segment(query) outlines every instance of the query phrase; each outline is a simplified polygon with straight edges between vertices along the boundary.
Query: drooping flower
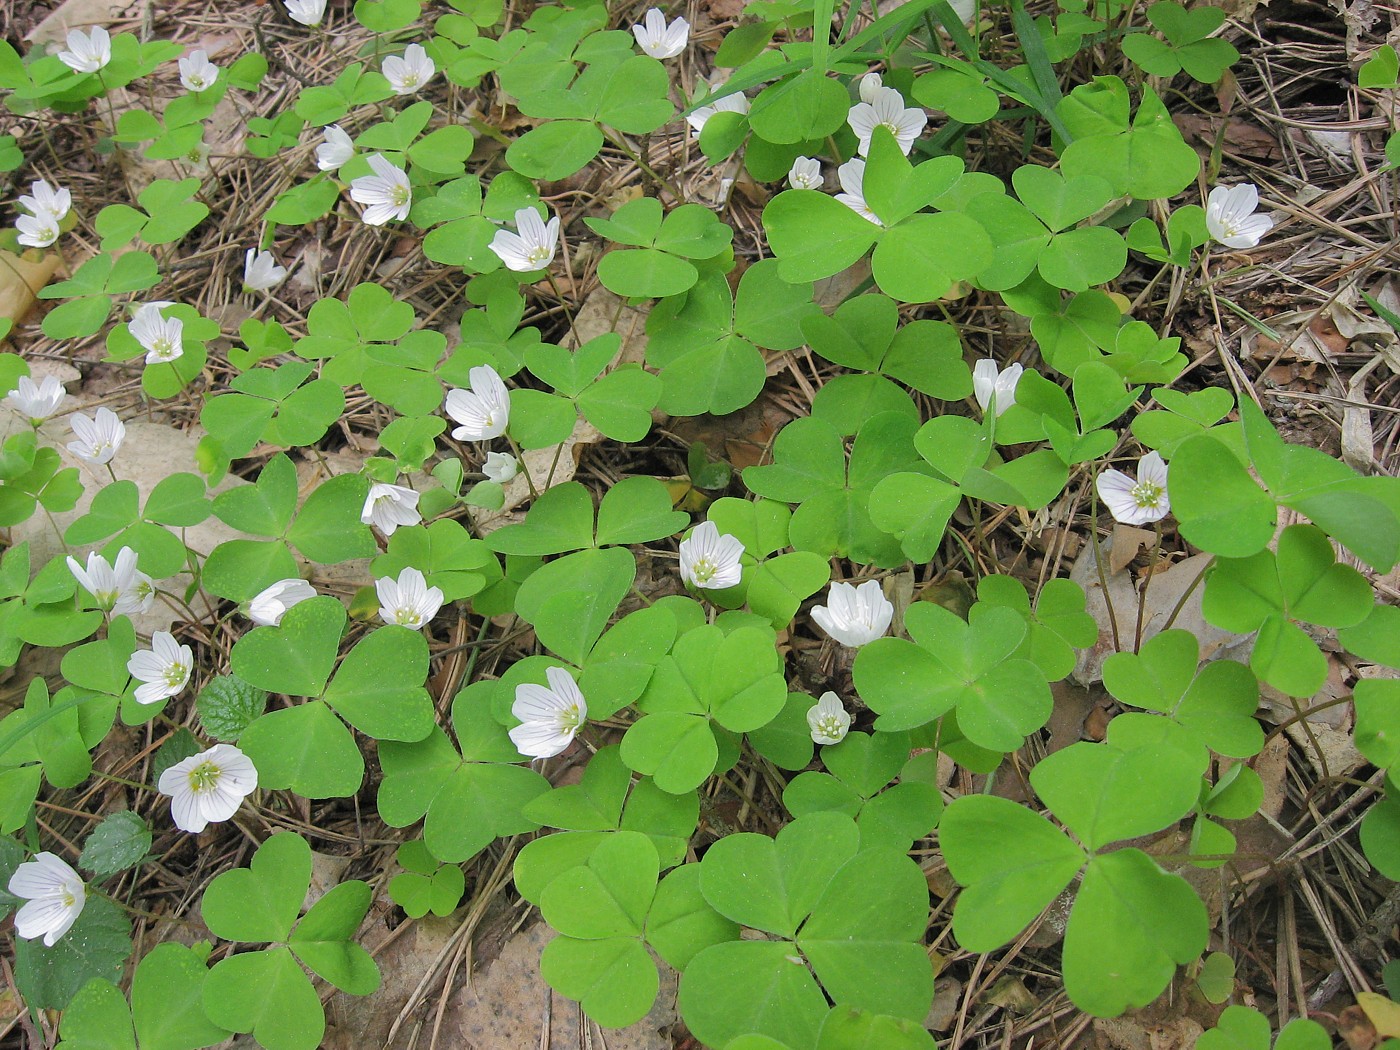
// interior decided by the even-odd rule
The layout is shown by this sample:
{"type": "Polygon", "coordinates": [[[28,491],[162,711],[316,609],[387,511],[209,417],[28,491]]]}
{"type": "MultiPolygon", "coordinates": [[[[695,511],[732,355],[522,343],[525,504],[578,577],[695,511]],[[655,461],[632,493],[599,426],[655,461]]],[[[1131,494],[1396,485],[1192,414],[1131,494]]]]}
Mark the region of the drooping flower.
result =
{"type": "Polygon", "coordinates": [[[375,581],[376,592],[380,602],[379,616],[385,623],[405,626],[414,629],[420,629],[432,620],[443,604],[444,594],[439,587],[428,587],[423,573],[415,567],[409,566],[402,569],[396,579],[385,577],[375,581]]]}
{"type": "Polygon", "coordinates": [[[278,286],[285,278],[287,274],[286,268],[278,264],[270,251],[248,248],[245,255],[244,291],[268,291],[278,286]]]}
{"type": "Polygon", "coordinates": [[[884,225],[881,219],[877,216],[864,199],[863,181],[866,161],[858,157],[849,160],[837,169],[838,180],[844,192],[835,194],[835,199],[850,208],[863,218],[878,226],[884,225]]]}
{"type": "Polygon", "coordinates": [[[316,597],[317,593],[310,583],[299,578],[290,578],[277,581],[261,591],[250,600],[247,616],[255,623],[263,626],[277,626],[288,609],[305,600],[316,597]]]}
{"type": "Polygon", "coordinates": [[[181,83],[189,92],[201,92],[214,85],[220,69],[208,59],[206,51],[202,49],[196,49],[187,56],[180,58],[178,62],[181,83]]]}
{"type": "Polygon", "coordinates": [[[57,57],[70,68],[79,73],[95,73],[101,70],[110,62],[112,55],[110,35],[106,29],[100,26],[95,26],[87,33],[77,30],[70,30],[66,36],[67,49],[59,52],[57,57]]]}
{"type": "Polygon", "coordinates": [[[509,731],[509,735],[520,754],[533,758],[548,758],[559,754],[567,748],[587,718],[587,703],[572,676],[562,668],[552,667],[545,670],[549,688],[529,683],[517,685],[511,714],[522,723],[509,731]]]}
{"type": "Polygon", "coordinates": [[[18,243],[28,247],[44,248],[54,244],[60,233],[59,223],[48,215],[21,215],[16,218],[15,226],[18,231],[18,243]]]}
{"type": "MultiPolygon", "coordinates": [[[[123,546],[118,552],[114,563],[109,563],[106,557],[95,551],[89,552],[85,566],[70,555],[66,559],[66,564],[77,583],[87,591],[102,610],[128,611],[117,607],[124,594],[132,592],[137,581],[137,554],[129,547],[123,546]]],[[[148,581],[149,577],[139,574],[148,581]]]]}
{"type": "Polygon", "coordinates": [[[407,46],[402,57],[392,55],[385,57],[382,63],[382,72],[395,94],[402,95],[416,93],[432,78],[436,71],[436,65],[421,45],[414,43],[407,46]]]}
{"type": "Polygon", "coordinates": [[[642,51],[655,59],[667,59],[683,53],[688,40],[689,24],[685,19],[678,17],[667,26],[664,13],[658,8],[651,8],[646,13],[643,24],[633,24],[632,31],[642,51]]]}
{"type": "Polygon", "coordinates": [[[852,719],[835,692],[827,691],[821,696],[816,704],[807,711],[807,719],[813,742],[822,745],[832,745],[840,743],[848,733],[852,719]]]}
{"type": "Polygon", "coordinates": [[[508,427],[510,415],[509,391],[496,371],[486,364],[469,369],[470,390],[451,388],[445,397],[445,409],[448,415],[460,425],[453,429],[451,436],[457,440],[485,441],[502,435],[508,427]]]}
{"type": "Polygon", "coordinates": [[[178,694],[188,682],[193,666],[193,655],[190,646],[178,644],[170,632],[157,631],[152,634],[152,645],[150,650],[136,650],[128,660],[127,669],[132,677],[143,683],[135,690],[134,698],[140,704],[153,704],[178,694]]]}
{"type": "Polygon", "coordinates": [[[798,156],[794,161],[787,177],[789,185],[792,189],[811,190],[821,190],[824,181],[822,175],[820,160],[803,156],[798,156]]]}
{"type": "Polygon", "coordinates": [[[815,606],[812,611],[813,618],[830,637],[845,646],[858,647],[883,636],[889,628],[894,612],[893,604],[885,597],[878,581],[869,579],[857,586],[837,581],[830,586],[827,606],[815,606]]]}
{"type": "Polygon", "coordinates": [[[557,216],[551,217],[546,224],[535,209],[526,207],[518,210],[515,215],[516,233],[503,229],[496,232],[489,247],[510,270],[518,272],[533,272],[547,267],[553,261],[559,238],[560,223],[557,216]]]}
{"type": "MultiPolygon", "coordinates": [[[[129,577],[121,588],[116,602],[112,612],[129,616],[148,612],[154,603],[157,592],[152,577],[134,566],[129,577]]],[[[128,548],[123,548],[118,554],[119,563],[122,553],[128,548]]]]}
{"type": "Polygon", "coordinates": [[[227,820],[238,810],[244,798],[257,788],[258,774],[253,762],[238,748],[231,744],[220,743],[198,754],[187,758],[169,767],[160,777],[157,786],[160,793],[171,796],[171,815],[177,827],[189,833],[201,833],[210,824],[227,820]]]}
{"type": "Polygon", "coordinates": [[[42,936],[45,945],[50,948],[72,927],[84,908],[86,899],[86,885],[76,871],[55,854],[46,851],[36,854],[33,860],[18,864],[6,887],[11,895],[27,900],[15,915],[15,932],[20,938],[31,939],[42,936]]]}
{"type": "Polygon", "coordinates": [[[980,359],[973,369],[974,396],[985,414],[993,404],[995,413],[999,417],[1015,403],[1015,390],[1024,370],[1022,365],[1014,363],[999,371],[993,359],[980,359]]]}
{"type": "Polygon", "coordinates": [[[858,86],[859,99],[864,103],[873,104],[884,89],[881,73],[871,72],[861,76],[858,86]]]}
{"type": "Polygon", "coordinates": [[[1207,229],[1212,239],[1226,247],[1234,249],[1254,248],[1273,227],[1273,219],[1265,214],[1255,214],[1259,204],[1258,190],[1254,184],[1244,183],[1232,187],[1215,186],[1208,195],[1205,216],[1207,229]]]}
{"type": "Polygon", "coordinates": [[[31,183],[31,193],[18,197],[18,204],[33,216],[50,218],[57,222],[61,222],[71,209],[71,192],[63,187],[51,187],[47,181],[42,179],[31,183]]]}
{"type": "Polygon", "coordinates": [[[1159,521],[1171,513],[1168,491],[1168,467],[1158,452],[1152,451],[1140,458],[1136,479],[1117,469],[1104,470],[1098,477],[1095,488],[1117,522],[1130,525],[1141,525],[1159,521]]]}
{"type": "Polygon", "coordinates": [[[423,520],[417,509],[420,494],[411,488],[385,483],[374,483],[371,487],[362,510],[361,523],[375,525],[388,537],[399,527],[415,525],[423,520]]]}
{"type": "Polygon", "coordinates": [[[27,419],[33,426],[37,426],[54,413],[64,400],[66,393],[62,385],[54,375],[46,375],[37,385],[30,376],[20,376],[16,387],[5,395],[5,404],[27,419]]]}
{"type": "Polygon", "coordinates": [[[101,406],[96,410],[95,419],[80,413],[74,413],[70,418],[70,426],[78,440],[67,444],[69,451],[77,458],[93,466],[107,465],[114,458],[125,438],[125,427],[114,411],[101,406]]]}
{"type": "Polygon", "coordinates": [[[906,107],[902,96],[896,89],[880,87],[871,103],[863,101],[850,108],[847,121],[859,140],[858,151],[861,156],[868,154],[874,129],[884,127],[890,131],[903,153],[907,155],[927,125],[928,119],[926,112],[920,107],[906,107]]]}
{"type": "MultiPolygon", "coordinates": [[[[743,114],[749,113],[749,99],[740,92],[734,92],[698,108],[687,117],[687,122],[698,137],[702,131],[705,124],[711,117],[720,112],[733,112],[743,114]]],[[[724,76],[717,76],[709,82],[709,91],[712,93],[722,87],[725,81],[724,76]]]]}
{"type": "Polygon", "coordinates": [[[412,204],[412,191],[406,172],[387,160],[383,155],[376,153],[368,157],[368,162],[375,174],[354,179],[350,187],[351,197],[356,202],[367,206],[362,216],[364,223],[375,226],[383,225],[391,220],[402,220],[407,218],[412,204]]]}
{"type": "Polygon", "coordinates": [[[496,452],[488,452],[482,470],[488,480],[500,484],[505,484],[514,478],[519,472],[519,462],[512,454],[496,452]]]}
{"type": "Polygon", "coordinates": [[[336,170],[353,158],[355,151],[353,139],[336,124],[329,124],[322,130],[323,142],[316,147],[316,158],[318,169],[322,171],[336,170]]]}
{"type": "Polygon", "coordinates": [[[722,589],[738,585],[741,577],[741,557],[745,548],[740,540],[730,534],[720,534],[713,521],[705,521],[695,528],[690,535],[679,544],[680,575],[689,586],[705,589],[722,589]]]}
{"type": "Polygon", "coordinates": [[[306,26],[311,27],[319,25],[324,16],[328,0],[285,0],[288,14],[295,21],[306,26]]]}
{"type": "Polygon", "coordinates": [[[174,361],[183,355],[182,331],[184,322],[177,318],[166,318],[161,311],[171,303],[157,302],[140,306],[128,326],[130,333],[146,351],[145,361],[147,365],[174,361]]]}

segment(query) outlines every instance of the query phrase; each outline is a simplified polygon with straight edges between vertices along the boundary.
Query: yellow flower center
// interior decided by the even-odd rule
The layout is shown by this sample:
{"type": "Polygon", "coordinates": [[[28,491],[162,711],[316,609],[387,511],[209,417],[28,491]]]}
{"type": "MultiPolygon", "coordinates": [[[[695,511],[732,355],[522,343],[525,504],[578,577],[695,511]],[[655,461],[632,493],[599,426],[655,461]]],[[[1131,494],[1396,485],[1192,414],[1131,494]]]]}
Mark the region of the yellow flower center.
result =
{"type": "Polygon", "coordinates": [[[1150,481],[1139,481],[1130,489],[1130,495],[1139,508],[1151,508],[1155,509],[1158,505],[1163,493],[1162,487],[1150,481]]]}
{"type": "Polygon", "coordinates": [[[206,760],[193,768],[188,775],[188,780],[191,790],[197,794],[207,793],[215,790],[224,772],[214,763],[206,760]]]}

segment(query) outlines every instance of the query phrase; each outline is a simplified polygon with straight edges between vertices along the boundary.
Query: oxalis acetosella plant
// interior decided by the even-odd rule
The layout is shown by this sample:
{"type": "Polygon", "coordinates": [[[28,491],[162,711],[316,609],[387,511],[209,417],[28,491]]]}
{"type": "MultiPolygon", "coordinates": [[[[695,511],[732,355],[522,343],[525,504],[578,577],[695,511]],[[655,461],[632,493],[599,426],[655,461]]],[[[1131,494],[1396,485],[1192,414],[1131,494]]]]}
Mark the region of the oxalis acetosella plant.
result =
{"type": "Polygon", "coordinates": [[[1267,39],[1215,6],[913,3],[875,9],[757,0],[738,11],[460,0],[273,1],[50,33],[15,12],[28,53],[0,41],[7,270],[28,290],[0,324],[0,904],[12,917],[6,967],[34,1046],[195,1049],[246,1037],[271,1050],[335,1045],[398,1046],[422,1003],[438,1001],[431,1041],[548,1042],[551,1023],[496,1003],[499,976],[465,961],[535,951],[541,980],[595,1024],[720,1050],[1137,1045],[1147,1032],[1207,1050],[1384,1046],[1400,1038],[1386,911],[1399,873],[1400,618],[1389,581],[1400,558],[1400,497],[1385,405],[1400,316],[1386,270],[1400,66],[1379,22],[1267,39]],[[1361,62],[1345,125],[1320,136],[1316,98],[1294,106],[1293,44],[1314,64],[1361,62]],[[1308,132],[1261,167],[1238,117],[1263,110],[1308,132]],[[1362,246],[1333,267],[1314,220],[1362,246]]]}

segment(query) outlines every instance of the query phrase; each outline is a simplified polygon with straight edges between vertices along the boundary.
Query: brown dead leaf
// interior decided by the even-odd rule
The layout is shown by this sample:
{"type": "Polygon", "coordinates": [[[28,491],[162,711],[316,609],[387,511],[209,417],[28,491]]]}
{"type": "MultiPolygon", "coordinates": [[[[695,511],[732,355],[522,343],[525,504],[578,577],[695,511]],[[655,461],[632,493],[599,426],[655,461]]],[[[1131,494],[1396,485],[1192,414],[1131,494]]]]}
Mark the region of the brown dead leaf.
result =
{"type": "MultiPolygon", "coordinates": [[[[1260,161],[1279,160],[1283,155],[1282,148],[1275,136],[1256,124],[1237,118],[1231,118],[1226,126],[1224,143],[1226,151],[1260,161]]],[[[1212,148],[1220,132],[1223,117],[1182,112],[1172,119],[1188,142],[1208,150],[1212,148]]]]}
{"type": "Polygon", "coordinates": [[[36,300],[38,294],[49,282],[58,268],[61,258],[58,252],[49,252],[35,259],[36,252],[26,252],[22,257],[6,251],[0,253],[0,312],[0,318],[8,318],[18,324],[28,314],[36,300]]]}
{"type": "Polygon", "coordinates": [[[1150,549],[1155,541],[1156,536],[1154,532],[1119,523],[1115,523],[1111,539],[1111,549],[1108,553],[1108,561],[1110,572],[1117,573],[1125,568],[1145,549],[1150,549]]]}
{"type": "Polygon", "coordinates": [[[1338,1014],[1337,1021],[1338,1034],[1342,1036],[1349,1050],[1373,1050],[1380,1041],[1380,1036],[1360,1005],[1353,1005],[1345,1008],[1338,1014]]]}

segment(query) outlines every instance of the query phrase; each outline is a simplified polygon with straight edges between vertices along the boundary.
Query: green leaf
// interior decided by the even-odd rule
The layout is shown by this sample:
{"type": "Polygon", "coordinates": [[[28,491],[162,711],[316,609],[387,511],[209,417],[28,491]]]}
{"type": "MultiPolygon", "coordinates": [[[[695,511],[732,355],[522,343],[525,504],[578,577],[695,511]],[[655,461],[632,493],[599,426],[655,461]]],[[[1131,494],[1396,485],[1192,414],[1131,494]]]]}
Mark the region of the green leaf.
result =
{"type": "Polygon", "coordinates": [[[166,942],[156,946],[143,957],[133,976],[131,994],[131,1013],[142,1050],[189,1050],[214,1045],[227,1039],[230,1033],[209,1020],[203,1010],[203,989],[208,973],[204,958],[194,950],[181,944],[166,942]]]}
{"type": "Polygon", "coordinates": [[[343,991],[356,995],[371,995],[380,985],[380,972],[372,958],[353,939],[372,902],[372,889],[364,881],[352,880],[336,885],[317,900],[292,933],[290,947],[297,958],[319,976],[343,991]]]}
{"type": "Polygon", "coordinates": [[[323,701],[316,700],[296,706],[284,708],[263,715],[248,726],[240,736],[239,746],[253,761],[259,773],[260,786],[270,789],[289,788],[308,798],[330,798],[349,797],[359,789],[364,776],[364,761],[352,732],[337,718],[323,701]]]}
{"type": "Polygon", "coordinates": [[[421,684],[428,677],[428,645],[421,632],[397,625],[389,625],[377,629],[363,638],[345,657],[324,696],[325,701],[361,732],[377,740],[419,740],[426,736],[435,723],[431,696],[421,684]]]}
{"type": "Polygon", "coordinates": [[[681,978],[678,1002],[689,1029],[696,1038],[711,1046],[726,1046],[735,1039],[751,1033],[783,1038],[785,1046],[814,1047],[819,1027],[827,1011],[827,1000],[799,954],[794,954],[790,941],[729,941],[706,948],[693,958],[681,978]]]}
{"type": "Polygon", "coordinates": [[[1065,937],[1063,964],[1066,988],[1076,1004],[1095,1016],[1113,1016],[1154,1001],[1171,980],[1177,966],[1194,960],[1206,949],[1209,926],[1205,908],[1193,887],[1178,875],[1167,873],[1139,849],[1126,848],[1091,859],[1071,914],[1065,937]]]}
{"type": "Polygon", "coordinates": [[[135,866],[149,853],[152,841],[151,831],[145,820],[133,812],[127,810],[109,814],[87,837],[78,864],[101,878],[135,866]]]}
{"type": "Polygon", "coordinates": [[[126,1001],[120,990],[108,981],[96,977],[84,985],[65,1010],[62,1019],[61,1030],[63,1041],[58,1044],[60,1050],[137,1050],[135,1035],[126,1001]]]}
{"type": "Polygon", "coordinates": [[[132,950],[129,922],[117,905],[103,897],[90,894],[78,919],[65,935],[50,948],[40,940],[15,939],[15,980],[26,1004],[35,1009],[64,1009],[93,977],[114,982],[119,980],[126,961],[132,950]]]}
{"type": "Polygon", "coordinates": [[[668,964],[683,972],[697,953],[712,945],[738,939],[739,925],[720,915],[706,902],[700,888],[700,864],[690,863],[671,871],[658,885],[646,922],[646,940],[668,964]]]}
{"type": "Polygon", "coordinates": [[[250,1032],[266,1050],[313,1050],[320,1045],[325,1028],[324,1012],[315,989],[287,947],[278,947],[269,950],[239,954],[224,959],[211,970],[204,986],[203,999],[206,1014],[212,1022],[235,1032],[250,1032]]]}
{"type": "Polygon", "coordinates": [[[779,261],[779,274],[785,281],[798,282],[821,280],[840,272],[861,258],[880,237],[880,229],[831,196],[815,191],[793,190],[780,193],[764,208],[763,221],[770,247],[779,261]]]}
{"type": "Polygon", "coordinates": [[[615,937],[602,940],[582,940],[561,936],[546,944],[540,960],[540,973],[556,991],[579,1002],[585,1013],[597,1023],[609,1027],[623,1027],[639,1021],[651,1007],[659,989],[659,977],[656,967],[641,941],[631,937],[615,937]]]}
{"type": "Polygon", "coordinates": [[[200,693],[196,702],[202,728],[209,736],[222,741],[237,741],[243,731],[265,712],[268,695],[266,691],[253,686],[234,675],[220,675],[211,680],[200,693]]]}
{"type": "Polygon", "coordinates": [[[768,87],[754,100],[750,108],[749,120],[755,132],[767,141],[783,144],[823,138],[837,131],[845,123],[849,106],[848,94],[840,82],[815,69],[807,69],[788,79],[768,87]]]}
{"type": "Polygon", "coordinates": [[[931,1034],[919,1024],[907,1019],[872,1013],[842,1004],[834,1008],[822,1024],[816,1050],[863,1050],[868,1047],[879,1047],[883,1050],[934,1050],[936,1044],[931,1034]]]}
{"type": "Polygon", "coordinates": [[[247,867],[225,872],[212,880],[205,892],[201,906],[202,918],[211,931],[223,939],[254,943],[286,941],[298,916],[312,873],[310,848],[301,836],[288,832],[280,832],[270,836],[258,849],[247,867]]]}
{"type": "Polygon", "coordinates": [[[231,651],[230,662],[233,673],[245,682],[267,691],[297,696],[318,696],[324,691],[334,664],[341,633],[346,622],[346,612],[339,600],[328,596],[319,596],[299,603],[287,610],[279,625],[259,627],[240,638],[231,651]]]}

